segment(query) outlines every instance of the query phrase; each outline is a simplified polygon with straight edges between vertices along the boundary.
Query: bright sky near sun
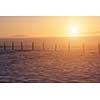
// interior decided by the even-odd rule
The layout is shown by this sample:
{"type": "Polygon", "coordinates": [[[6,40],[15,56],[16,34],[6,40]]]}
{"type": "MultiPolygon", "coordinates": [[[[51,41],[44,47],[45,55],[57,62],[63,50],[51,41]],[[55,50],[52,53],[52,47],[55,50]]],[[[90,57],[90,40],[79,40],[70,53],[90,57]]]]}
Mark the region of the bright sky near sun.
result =
{"type": "Polygon", "coordinates": [[[9,38],[15,37],[13,38],[26,37],[51,37],[55,36],[53,37],[68,36],[84,36],[84,35],[88,36],[92,36],[99,35],[99,33],[95,33],[95,32],[100,30],[100,17],[91,17],[93,16],[89,17],[65,17],[61,16],[63,17],[0,17],[0,38],[11,37],[9,38]]]}

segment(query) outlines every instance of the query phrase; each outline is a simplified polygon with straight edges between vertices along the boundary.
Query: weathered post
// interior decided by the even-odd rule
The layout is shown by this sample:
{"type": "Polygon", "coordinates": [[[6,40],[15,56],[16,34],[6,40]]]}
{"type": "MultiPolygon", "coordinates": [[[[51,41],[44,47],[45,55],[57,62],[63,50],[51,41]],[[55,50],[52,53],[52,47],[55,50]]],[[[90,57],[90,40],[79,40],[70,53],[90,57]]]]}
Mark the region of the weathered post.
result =
{"type": "Polygon", "coordinates": [[[70,54],[71,49],[70,42],[68,44],[68,54],[70,54]]]}
{"type": "Polygon", "coordinates": [[[45,50],[45,46],[44,41],[42,45],[43,51],[45,50]]]}
{"type": "Polygon", "coordinates": [[[55,45],[55,51],[57,51],[57,42],[55,45]]]}
{"type": "Polygon", "coordinates": [[[85,44],[83,42],[82,47],[82,53],[84,56],[85,52],[85,44]]]}
{"type": "Polygon", "coordinates": [[[21,50],[23,50],[23,42],[21,42],[21,50]]]}
{"type": "Polygon", "coordinates": [[[0,44],[0,50],[2,47],[1,42],[0,44]]]}
{"type": "Polygon", "coordinates": [[[98,43],[98,55],[100,55],[100,43],[98,43]]]}
{"type": "Polygon", "coordinates": [[[35,45],[33,41],[32,44],[32,52],[35,48],[35,45]]]}
{"type": "Polygon", "coordinates": [[[14,42],[12,42],[12,50],[14,50],[14,42]]]}
{"type": "Polygon", "coordinates": [[[3,45],[4,48],[4,52],[6,49],[6,43],[4,41],[4,47],[3,45]]]}

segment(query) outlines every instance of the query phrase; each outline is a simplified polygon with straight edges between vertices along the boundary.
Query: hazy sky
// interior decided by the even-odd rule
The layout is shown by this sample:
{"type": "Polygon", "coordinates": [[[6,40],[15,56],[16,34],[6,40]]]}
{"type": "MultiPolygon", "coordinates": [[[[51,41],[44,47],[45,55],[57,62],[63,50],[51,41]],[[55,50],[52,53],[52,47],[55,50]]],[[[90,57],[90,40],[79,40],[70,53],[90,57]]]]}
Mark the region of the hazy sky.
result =
{"type": "Polygon", "coordinates": [[[91,32],[99,31],[100,29],[100,17],[12,17],[8,16],[10,17],[0,17],[0,35],[1,39],[3,37],[12,37],[16,38],[21,37],[34,37],[47,36],[45,37],[54,36],[63,36],[67,35],[67,34],[69,31],[69,26],[74,24],[74,25],[78,26],[80,33],[87,32],[89,32],[84,34],[89,35],[99,35],[99,33],[93,33],[91,32]]]}

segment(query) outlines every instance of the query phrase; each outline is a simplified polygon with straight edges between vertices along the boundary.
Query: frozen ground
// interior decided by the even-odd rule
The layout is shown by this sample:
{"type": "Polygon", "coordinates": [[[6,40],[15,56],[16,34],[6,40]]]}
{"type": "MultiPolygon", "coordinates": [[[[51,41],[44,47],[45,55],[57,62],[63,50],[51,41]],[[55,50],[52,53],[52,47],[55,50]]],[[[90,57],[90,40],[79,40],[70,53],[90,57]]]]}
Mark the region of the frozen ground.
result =
{"type": "Polygon", "coordinates": [[[100,56],[99,56],[95,53],[88,53],[84,55],[79,54],[69,54],[69,56],[66,52],[62,51],[63,52],[59,51],[25,51],[21,52],[15,52],[0,54],[0,82],[38,82],[38,83],[43,82],[51,82],[49,83],[56,82],[65,82],[63,83],[70,82],[100,82],[100,56]]]}

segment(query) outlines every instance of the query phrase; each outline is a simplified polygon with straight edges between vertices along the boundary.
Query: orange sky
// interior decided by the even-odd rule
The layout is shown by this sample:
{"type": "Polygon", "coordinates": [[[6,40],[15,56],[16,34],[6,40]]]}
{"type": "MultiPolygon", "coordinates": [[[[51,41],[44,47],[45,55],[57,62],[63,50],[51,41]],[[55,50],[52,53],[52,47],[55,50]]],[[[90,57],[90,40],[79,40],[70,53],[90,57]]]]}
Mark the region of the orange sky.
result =
{"type": "Polygon", "coordinates": [[[8,16],[10,17],[0,17],[0,38],[6,38],[11,37],[9,38],[15,37],[13,38],[28,37],[48,37],[52,36],[50,37],[57,36],[55,37],[63,36],[67,36],[67,34],[69,31],[69,26],[75,24],[73,25],[77,25],[79,27],[79,31],[81,35],[92,36],[99,35],[99,31],[98,33],[95,33],[95,32],[100,30],[100,17],[92,17],[94,16],[88,17],[62,17],[64,16],[60,17],[12,17],[8,16]]]}

